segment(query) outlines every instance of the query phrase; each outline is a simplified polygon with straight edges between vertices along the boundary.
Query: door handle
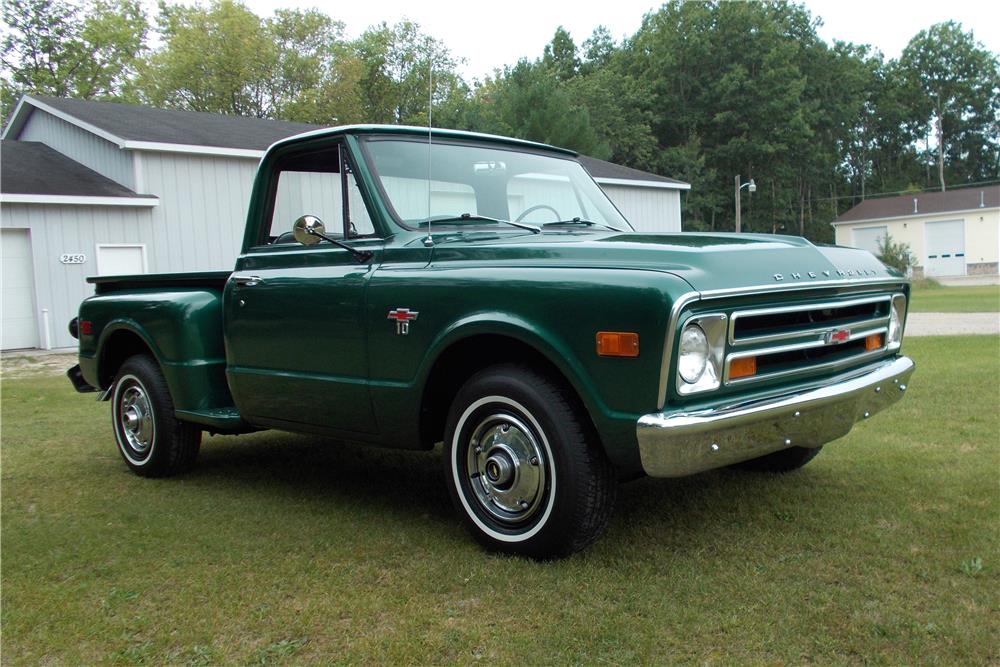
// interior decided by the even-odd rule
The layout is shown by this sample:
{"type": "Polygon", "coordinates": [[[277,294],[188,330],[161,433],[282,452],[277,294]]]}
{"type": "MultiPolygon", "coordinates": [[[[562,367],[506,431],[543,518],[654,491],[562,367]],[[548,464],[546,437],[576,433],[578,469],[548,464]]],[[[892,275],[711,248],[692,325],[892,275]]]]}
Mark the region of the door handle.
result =
{"type": "Polygon", "coordinates": [[[263,282],[259,276],[234,275],[232,279],[237,286],[244,287],[251,287],[259,284],[263,282]]]}

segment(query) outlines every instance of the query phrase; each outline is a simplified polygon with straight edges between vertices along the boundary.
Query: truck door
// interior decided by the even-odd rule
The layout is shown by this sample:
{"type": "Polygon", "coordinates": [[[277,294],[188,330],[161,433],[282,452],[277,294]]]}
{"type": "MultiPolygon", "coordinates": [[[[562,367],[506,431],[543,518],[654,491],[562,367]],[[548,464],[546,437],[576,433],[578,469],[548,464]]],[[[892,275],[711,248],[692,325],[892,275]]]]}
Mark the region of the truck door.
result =
{"type": "Polygon", "coordinates": [[[377,429],[368,388],[367,333],[364,322],[366,286],[382,249],[341,145],[327,142],[321,149],[307,148],[284,154],[269,167],[266,190],[255,190],[255,197],[267,196],[262,206],[251,208],[248,230],[256,224],[261,232],[239,259],[225,291],[225,326],[229,385],[242,416],[252,423],[290,429],[373,433],[377,429]],[[293,223],[304,214],[317,217],[324,223],[326,236],[371,255],[365,258],[325,239],[309,247],[294,240],[293,223]],[[254,222],[254,210],[259,210],[260,221],[254,222]]]}

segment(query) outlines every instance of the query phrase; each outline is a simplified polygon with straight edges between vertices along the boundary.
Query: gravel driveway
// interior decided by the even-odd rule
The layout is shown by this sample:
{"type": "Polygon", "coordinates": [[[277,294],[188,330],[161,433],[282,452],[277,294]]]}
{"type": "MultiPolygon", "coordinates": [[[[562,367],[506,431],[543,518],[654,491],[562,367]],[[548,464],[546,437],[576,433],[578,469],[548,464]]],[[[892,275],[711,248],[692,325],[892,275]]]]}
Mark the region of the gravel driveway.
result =
{"type": "Polygon", "coordinates": [[[926,336],[980,334],[1000,334],[1000,313],[910,313],[907,319],[905,336],[926,336]]]}

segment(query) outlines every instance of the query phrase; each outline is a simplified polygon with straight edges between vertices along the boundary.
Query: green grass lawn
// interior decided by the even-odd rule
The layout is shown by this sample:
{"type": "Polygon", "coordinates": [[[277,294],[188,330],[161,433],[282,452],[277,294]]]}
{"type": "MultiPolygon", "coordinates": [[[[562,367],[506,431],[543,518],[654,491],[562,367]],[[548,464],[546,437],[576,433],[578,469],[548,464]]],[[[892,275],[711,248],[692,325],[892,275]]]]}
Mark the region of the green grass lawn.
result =
{"type": "Polygon", "coordinates": [[[927,283],[916,283],[912,292],[910,308],[910,312],[1000,312],[1000,285],[981,286],[947,287],[938,285],[928,286],[922,286],[927,283]]]}
{"type": "Polygon", "coordinates": [[[484,663],[494,664],[597,663],[980,665],[1000,662],[1000,555],[998,477],[998,338],[917,338],[904,345],[919,365],[904,402],[852,431],[797,474],[772,476],[724,470],[680,480],[642,480],[625,485],[607,534],[590,550],[562,562],[542,563],[485,554],[465,535],[449,504],[436,453],[398,453],[273,433],[206,439],[197,471],[174,480],[145,480],[128,473],[112,444],[107,405],[74,393],[64,378],[7,379],[2,386],[2,648],[4,665],[79,664],[484,663]]]}

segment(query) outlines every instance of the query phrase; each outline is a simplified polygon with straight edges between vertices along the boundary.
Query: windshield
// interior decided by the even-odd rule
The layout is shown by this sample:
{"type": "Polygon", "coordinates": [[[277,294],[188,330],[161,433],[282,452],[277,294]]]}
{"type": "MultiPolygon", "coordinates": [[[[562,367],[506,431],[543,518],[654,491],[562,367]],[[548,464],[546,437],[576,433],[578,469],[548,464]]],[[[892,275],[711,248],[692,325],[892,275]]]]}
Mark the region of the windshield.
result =
{"type": "Polygon", "coordinates": [[[537,225],[565,223],[567,228],[576,228],[581,220],[623,230],[632,229],[580,164],[573,159],[516,150],[437,140],[432,143],[429,156],[426,138],[371,137],[363,141],[366,155],[378,183],[398,222],[409,228],[426,227],[429,221],[435,226],[498,226],[502,220],[537,225]]]}

